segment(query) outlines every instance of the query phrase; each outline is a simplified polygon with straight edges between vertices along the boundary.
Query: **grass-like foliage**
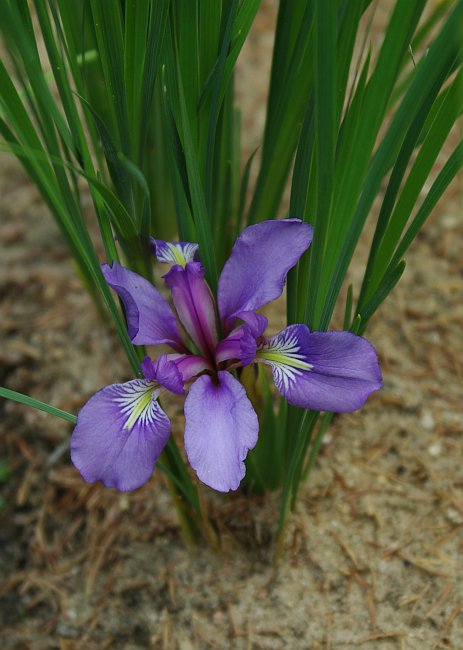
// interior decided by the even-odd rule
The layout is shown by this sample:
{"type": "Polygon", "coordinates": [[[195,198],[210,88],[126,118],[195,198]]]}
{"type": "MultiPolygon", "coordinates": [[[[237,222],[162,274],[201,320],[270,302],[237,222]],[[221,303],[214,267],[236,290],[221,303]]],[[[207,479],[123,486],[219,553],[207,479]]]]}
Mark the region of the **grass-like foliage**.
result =
{"type": "MultiPolygon", "coordinates": [[[[447,141],[462,112],[463,0],[398,0],[384,4],[391,10],[380,42],[372,37],[371,26],[379,0],[280,0],[262,145],[242,166],[240,116],[234,93],[235,66],[261,0],[1,0],[0,131],[4,147],[17,156],[56,220],[85,285],[99,307],[108,310],[135,375],[139,377],[143,349],[132,344],[123,310],[106,282],[100,263],[119,263],[152,281],[149,238],[197,242],[209,285],[216,295],[220,273],[240,232],[249,225],[281,216],[300,219],[314,226],[312,245],[287,276],[287,325],[301,323],[316,331],[327,331],[339,299],[345,307],[344,329],[362,336],[371,318],[404,273],[404,255],[463,162],[462,142],[451,151],[447,141]],[[345,277],[367,219],[375,221],[374,235],[361,286],[344,288],[345,277]],[[96,219],[106,259],[99,259],[89,232],[89,220],[96,219]],[[281,215],[282,195],[290,182],[289,210],[281,215]],[[84,210],[83,194],[92,197],[93,211],[84,210]],[[255,165],[258,179],[252,186],[250,168],[255,165]]],[[[276,402],[261,364],[235,371],[258,412],[261,439],[248,457],[246,484],[251,491],[282,490],[280,532],[295,501],[299,485],[312,468],[331,416],[276,402]]],[[[178,510],[186,539],[213,535],[204,516],[198,490],[171,436],[160,461],[178,510]]],[[[72,421],[74,416],[3,388],[0,394],[72,421]]]]}

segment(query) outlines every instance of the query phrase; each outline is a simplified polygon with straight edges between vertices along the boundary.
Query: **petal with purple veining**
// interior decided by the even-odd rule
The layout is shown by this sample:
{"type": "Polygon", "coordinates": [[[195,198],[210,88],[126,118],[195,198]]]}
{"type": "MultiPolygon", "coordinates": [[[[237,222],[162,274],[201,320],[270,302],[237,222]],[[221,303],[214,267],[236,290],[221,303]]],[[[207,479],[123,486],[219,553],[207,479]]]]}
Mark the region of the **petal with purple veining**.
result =
{"type": "Polygon", "coordinates": [[[72,462],[87,482],[101,481],[108,487],[114,487],[121,491],[133,490],[144,484],[151,475],[157,460],[168,440],[170,433],[170,421],[157,402],[158,390],[154,382],[144,379],[138,379],[122,384],[114,384],[106,387],[96,393],[80,410],[70,443],[72,462]]]}
{"type": "Polygon", "coordinates": [[[227,333],[233,326],[232,320],[240,312],[252,311],[279,297],[282,293],[287,273],[296,263],[312,241],[312,226],[297,219],[280,220],[264,221],[246,228],[237,239],[229,259],[225,264],[219,279],[218,292],[218,300],[219,312],[227,333]]]}
{"type": "Polygon", "coordinates": [[[169,354],[168,356],[176,365],[182,377],[184,383],[188,382],[201,372],[207,370],[213,373],[214,369],[210,362],[203,357],[198,355],[186,354],[169,354]]]}
{"type": "Polygon", "coordinates": [[[176,264],[164,277],[166,284],[171,290],[174,305],[180,320],[188,334],[204,356],[210,356],[218,342],[215,303],[210,289],[204,278],[204,269],[199,262],[188,262],[184,268],[176,264]]]}
{"type": "Polygon", "coordinates": [[[236,318],[243,320],[249,328],[252,334],[255,338],[259,338],[264,332],[268,324],[268,319],[263,315],[255,312],[249,311],[244,311],[236,314],[236,318]]]}
{"type": "Polygon", "coordinates": [[[102,271],[107,282],[116,292],[122,300],[125,309],[128,331],[131,341],[136,345],[154,345],[165,344],[182,351],[184,347],[175,316],[169,304],[153,286],[146,279],[114,262],[112,267],[102,264],[102,271]]]}
{"type": "Polygon", "coordinates": [[[246,325],[242,325],[233,330],[228,336],[219,343],[215,351],[215,359],[217,363],[233,359],[238,359],[243,367],[253,362],[255,358],[257,346],[255,337],[252,334],[250,328],[246,325]]]}
{"type": "Polygon", "coordinates": [[[167,354],[162,354],[157,360],[153,360],[148,356],[145,357],[140,366],[145,378],[154,381],[168,390],[176,394],[185,394],[182,376],[176,364],[169,358],[167,354]]]}
{"type": "Polygon", "coordinates": [[[291,325],[259,347],[257,353],[257,359],[271,366],[276,387],[289,403],[304,408],[322,411],[345,412],[357,410],[363,405],[370,394],[381,387],[382,379],[376,353],[373,347],[366,339],[345,331],[312,332],[304,325],[291,325]]]}
{"type": "Polygon", "coordinates": [[[152,254],[156,256],[157,260],[162,263],[175,264],[185,267],[188,262],[199,261],[198,248],[198,244],[187,242],[168,242],[150,237],[150,246],[152,254]]]}
{"type": "Polygon", "coordinates": [[[244,461],[249,450],[256,446],[258,431],[258,418],[242,386],[229,372],[220,371],[216,379],[206,375],[199,377],[192,385],[185,402],[185,447],[188,459],[201,481],[214,489],[224,492],[237,489],[245,473],[244,461]]]}

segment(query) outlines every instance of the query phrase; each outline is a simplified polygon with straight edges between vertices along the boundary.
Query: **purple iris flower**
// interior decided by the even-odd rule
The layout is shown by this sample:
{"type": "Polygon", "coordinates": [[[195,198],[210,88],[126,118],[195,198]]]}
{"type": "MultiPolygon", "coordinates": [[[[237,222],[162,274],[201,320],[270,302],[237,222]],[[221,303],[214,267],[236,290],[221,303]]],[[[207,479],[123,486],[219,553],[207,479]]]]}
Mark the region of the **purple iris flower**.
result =
{"type": "Polygon", "coordinates": [[[245,473],[244,461],[249,450],[257,444],[258,419],[244,388],[233,373],[234,369],[254,363],[264,363],[271,367],[276,387],[289,403],[307,409],[336,412],[352,411],[361,407],[371,392],[380,388],[382,380],[375,350],[366,339],[345,331],[311,332],[306,325],[291,325],[270,338],[264,336],[268,319],[255,311],[281,295],[287,274],[312,242],[312,226],[297,219],[266,221],[246,228],[238,238],[220,276],[218,287],[218,307],[204,276],[205,271],[198,258],[198,245],[190,243],[171,243],[152,239],[152,249],[158,260],[173,265],[163,279],[170,289],[176,315],[169,304],[146,279],[117,264],[102,267],[107,282],[117,293],[124,304],[130,338],[135,345],[168,345],[173,353],[163,354],[155,361],[146,356],[141,365],[143,378],[105,387],[95,394],[80,410],[71,441],[71,459],[87,482],[102,481],[106,486],[125,491],[137,488],[148,480],[170,434],[170,421],[157,402],[163,390],[183,395],[187,384],[189,388],[185,403],[185,447],[188,460],[202,482],[222,492],[237,489],[245,473]]]}

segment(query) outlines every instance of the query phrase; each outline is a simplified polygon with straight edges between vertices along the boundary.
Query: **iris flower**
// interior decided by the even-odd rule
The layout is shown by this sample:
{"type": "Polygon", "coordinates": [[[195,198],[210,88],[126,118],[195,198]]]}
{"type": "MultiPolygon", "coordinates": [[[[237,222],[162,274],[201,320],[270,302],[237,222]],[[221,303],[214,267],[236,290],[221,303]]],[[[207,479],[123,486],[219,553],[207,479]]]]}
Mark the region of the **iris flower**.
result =
{"type": "Polygon", "coordinates": [[[170,422],[157,400],[164,390],[183,395],[188,387],[184,408],[185,418],[184,442],[188,460],[202,482],[216,490],[225,492],[237,489],[244,476],[246,454],[257,444],[258,419],[244,388],[232,371],[253,363],[270,365],[276,387],[291,405],[319,411],[346,412],[361,408],[370,393],[381,387],[381,373],[374,348],[363,338],[344,331],[312,332],[303,324],[291,325],[272,337],[266,337],[267,318],[255,311],[281,295],[287,274],[312,242],[312,226],[297,219],[266,221],[246,228],[238,238],[220,276],[218,286],[217,303],[204,277],[205,271],[198,257],[198,244],[172,243],[151,239],[152,250],[159,261],[173,265],[163,279],[170,290],[176,315],[165,298],[144,278],[116,263],[102,266],[107,283],[117,292],[124,305],[129,335],[134,345],[168,345],[173,351],[154,360],[146,356],[140,366],[144,377],[102,388],[80,410],[71,441],[71,456],[73,463],[87,482],[101,481],[107,486],[127,491],[137,488],[148,480],[170,434],[170,422]]]}

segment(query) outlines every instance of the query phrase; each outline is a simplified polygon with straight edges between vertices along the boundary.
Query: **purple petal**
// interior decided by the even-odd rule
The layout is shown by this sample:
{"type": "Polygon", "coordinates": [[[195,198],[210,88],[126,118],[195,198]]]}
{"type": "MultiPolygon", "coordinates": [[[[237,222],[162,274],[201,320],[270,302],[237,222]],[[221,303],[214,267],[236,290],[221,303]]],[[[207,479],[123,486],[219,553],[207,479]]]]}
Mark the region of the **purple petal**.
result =
{"type": "Polygon", "coordinates": [[[375,349],[366,339],[345,331],[319,332],[311,333],[305,325],[292,325],[270,339],[258,349],[257,358],[271,365],[276,386],[289,403],[304,408],[322,411],[345,412],[357,410],[364,404],[370,393],[379,389],[383,383],[375,349]]]}
{"type": "Polygon", "coordinates": [[[214,489],[224,492],[237,489],[245,473],[244,460],[249,449],[253,448],[257,442],[258,428],[258,419],[242,385],[228,372],[220,371],[217,379],[207,375],[200,376],[192,385],[185,402],[185,447],[188,459],[201,481],[214,489]]]}
{"type": "Polygon", "coordinates": [[[241,312],[236,314],[236,318],[243,320],[248,326],[252,334],[255,338],[259,338],[264,332],[268,324],[268,319],[264,316],[260,314],[250,311],[246,312],[241,312]]]}
{"type": "Polygon", "coordinates": [[[150,237],[150,246],[152,254],[156,256],[157,260],[162,263],[175,264],[185,267],[188,262],[199,261],[198,250],[198,244],[187,242],[167,242],[150,237]]]}
{"type": "Polygon", "coordinates": [[[279,297],[282,293],[287,272],[293,267],[310,244],[312,239],[312,226],[297,219],[265,221],[246,228],[236,240],[231,256],[224,266],[219,280],[218,291],[219,312],[227,331],[233,326],[232,319],[240,312],[252,311],[279,297]]]}
{"type": "Polygon", "coordinates": [[[214,369],[210,362],[203,357],[197,355],[187,354],[172,354],[168,356],[176,365],[181,375],[184,384],[192,380],[196,375],[205,370],[213,371],[214,369]]]}
{"type": "Polygon", "coordinates": [[[204,278],[204,269],[199,262],[188,262],[184,268],[176,264],[164,277],[167,286],[171,289],[173,302],[180,320],[191,338],[203,355],[210,356],[218,342],[215,303],[210,289],[204,278]]]}
{"type": "Polygon", "coordinates": [[[232,359],[238,359],[243,367],[253,362],[255,358],[257,346],[255,337],[252,334],[250,329],[246,324],[234,329],[224,340],[219,343],[215,351],[215,359],[217,363],[232,359]]]}
{"type": "Polygon", "coordinates": [[[171,392],[178,394],[185,394],[184,390],[182,376],[174,361],[170,360],[166,354],[162,354],[158,359],[154,361],[148,356],[145,357],[140,367],[146,379],[156,382],[171,392]]]}
{"type": "Polygon", "coordinates": [[[73,432],[70,445],[72,462],[87,482],[101,481],[108,487],[114,487],[121,491],[128,491],[138,488],[148,480],[161,453],[170,435],[170,422],[156,400],[159,392],[155,388],[155,384],[148,380],[137,379],[123,384],[114,384],[106,387],[98,392],[83,406],[78,415],[77,424],[73,432]]]}
{"type": "Polygon", "coordinates": [[[184,350],[184,345],[181,338],[176,319],[169,304],[153,286],[146,279],[114,262],[112,267],[102,264],[102,271],[107,282],[118,294],[124,305],[127,322],[128,332],[132,342],[136,345],[150,345],[167,344],[176,349],[184,350]]]}

